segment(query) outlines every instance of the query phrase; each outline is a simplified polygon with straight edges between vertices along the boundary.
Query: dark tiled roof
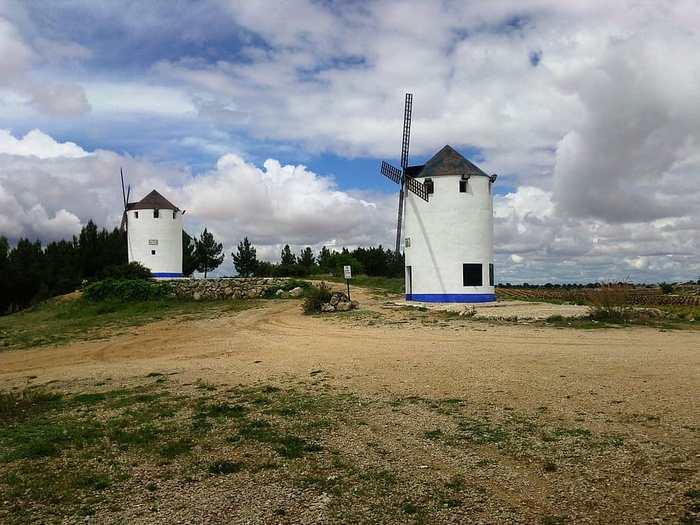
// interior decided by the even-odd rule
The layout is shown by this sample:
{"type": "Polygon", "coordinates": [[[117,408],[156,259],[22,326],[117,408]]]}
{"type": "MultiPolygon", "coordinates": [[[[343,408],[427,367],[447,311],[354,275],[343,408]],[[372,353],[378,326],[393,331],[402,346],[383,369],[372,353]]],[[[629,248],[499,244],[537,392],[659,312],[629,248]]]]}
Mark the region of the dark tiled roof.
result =
{"type": "Polygon", "coordinates": [[[179,208],[174,205],[155,190],[154,190],[141,200],[141,201],[133,203],[128,203],[127,208],[128,210],[151,209],[167,209],[179,211],[179,208]]]}
{"type": "Polygon", "coordinates": [[[455,175],[484,176],[488,177],[490,176],[455,150],[450,145],[446,145],[426,163],[420,173],[412,176],[417,176],[429,178],[445,175],[455,175]]]}

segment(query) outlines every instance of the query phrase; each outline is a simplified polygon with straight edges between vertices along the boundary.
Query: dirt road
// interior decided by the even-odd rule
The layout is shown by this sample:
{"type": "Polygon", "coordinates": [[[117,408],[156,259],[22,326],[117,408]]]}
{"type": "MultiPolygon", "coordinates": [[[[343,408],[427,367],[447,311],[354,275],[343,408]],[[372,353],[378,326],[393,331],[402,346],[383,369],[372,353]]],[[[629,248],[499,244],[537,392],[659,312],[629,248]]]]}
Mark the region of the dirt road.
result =
{"type": "MultiPolygon", "coordinates": [[[[422,318],[410,309],[386,308],[384,299],[374,298],[360,289],[355,292],[362,306],[358,312],[336,316],[303,316],[298,301],[275,301],[226,317],[193,321],[162,321],[101,341],[0,354],[0,377],[5,383],[22,384],[30,374],[35,382],[116,379],[127,381],[149,372],[177,372],[184,377],[226,382],[245,383],[271,377],[304,375],[313,370],[323,370],[339,385],[366,392],[453,397],[466,394],[530,407],[557,402],[563,409],[608,410],[611,403],[622,404],[641,413],[673,413],[690,424],[697,423],[700,410],[700,336],[697,331],[664,331],[646,328],[590,330],[558,329],[526,324],[502,324],[464,319],[445,321],[422,318]]],[[[524,309],[537,309],[538,305],[523,305],[524,309]]]]}
{"type": "MultiPolygon", "coordinates": [[[[0,354],[0,380],[3,388],[58,381],[63,389],[77,391],[106,379],[126,385],[141,381],[149,373],[176,374],[181,382],[201,380],[224,385],[290,381],[321,372],[329,386],[370,399],[405,399],[410,397],[469,400],[472,405],[541,414],[560,425],[583,425],[591,431],[631,436],[641,451],[650,443],[673,452],[652,461],[656,472],[636,472],[634,467],[609,484],[611,506],[590,523],[606,523],[612,514],[635,506],[625,498],[644,498],[645,491],[655,490],[672,503],[647,502],[665,524],[668,516],[683,516],[679,491],[700,489],[700,334],[696,331],[667,331],[645,328],[591,330],[561,329],[526,323],[503,324],[386,305],[384,300],[359,289],[353,292],[361,305],[360,311],[324,316],[303,316],[298,300],[268,301],[263,306],[222,317],[192,321],[162,321],[111,337],[107,340],[0,354]],[[638,474],[647,488],[632,487],[625,476],[638,474]],[[672,495],[665,495],[662,488],[673,482],[672,495]]],[[[633,516],[618,523],[652,523],[633,516]]],[[[527,497],[551,498],[545,493],[527,497]]],[[[499,485],[503,480],[482,481],[499,485]]]]}

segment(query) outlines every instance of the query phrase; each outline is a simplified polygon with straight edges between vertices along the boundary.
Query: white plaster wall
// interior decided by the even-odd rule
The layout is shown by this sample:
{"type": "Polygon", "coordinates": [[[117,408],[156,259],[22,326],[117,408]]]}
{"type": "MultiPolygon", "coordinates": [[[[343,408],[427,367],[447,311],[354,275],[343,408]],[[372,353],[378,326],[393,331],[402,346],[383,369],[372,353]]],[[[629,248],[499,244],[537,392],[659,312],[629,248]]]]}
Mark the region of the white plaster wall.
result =
{"type": "Polygon", "coordinates": [[[489,264],[493,264],[493,202],[489,177],[473,176],[468,180],[466,193],[459,193],[459,176],[439,176],[433,178],[435,192],[430,195],[430,201],[426,202],[412,193],[407,191],[404,239],[410,239],[410,246],[405,246],[406,266],[411,268],[412,289],[408,291],[409,283],[407,279],[407,293],[448,295],[469,294],[495,294],[494,287],[489,284],[489,264]],[[463,263],[482,263],[482,286],[463,286],[463,263]]]}
{"type": "Polygon", "coordinates": [[[138,262],[150,269],[153,274],[158,277],[173,277],[182,275],[182,212],[164,209],[159,210],[159,218],[154,218],[152,209],[129,210],[127,228],[129,262],[138,262]],[[151,254],[154,249],[155,255],[151,254]]]}

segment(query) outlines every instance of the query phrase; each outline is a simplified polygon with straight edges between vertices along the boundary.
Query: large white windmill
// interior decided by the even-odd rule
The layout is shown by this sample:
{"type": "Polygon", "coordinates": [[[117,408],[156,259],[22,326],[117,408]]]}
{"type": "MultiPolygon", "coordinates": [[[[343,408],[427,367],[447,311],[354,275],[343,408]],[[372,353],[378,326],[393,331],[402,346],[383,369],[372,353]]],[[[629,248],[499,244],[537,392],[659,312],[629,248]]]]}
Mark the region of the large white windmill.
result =
{"type": "Polygon", "coordinates": [[[130,185],[125,192],[123,172],[121,176],[124,206],[121,227],[127,234],[128,261],[140,263],[151,271],[152,275],[157,278],[178,278],[183,276],[182,270],[183,264],[182,239],[183,223],[182,216],[184,212],[174,205],[154,189],[140,201],[129,203],[130,185]]]}
{"type": "Polygon", "coordinates": [[[488,175],[448,145],[444,147],[424,165],[408,166],[408,158],[412,102],[412,94],[406,94],[401,164],[400,170],[383,161],[381,173],[400,185],[397,227],[396,253],[399,253],[404,223],[405,269],[405,292],[407,300],[427,302],[489,302],[495,300],[493,242],[493,204],[492,187],[497,175],[488,175]]]}

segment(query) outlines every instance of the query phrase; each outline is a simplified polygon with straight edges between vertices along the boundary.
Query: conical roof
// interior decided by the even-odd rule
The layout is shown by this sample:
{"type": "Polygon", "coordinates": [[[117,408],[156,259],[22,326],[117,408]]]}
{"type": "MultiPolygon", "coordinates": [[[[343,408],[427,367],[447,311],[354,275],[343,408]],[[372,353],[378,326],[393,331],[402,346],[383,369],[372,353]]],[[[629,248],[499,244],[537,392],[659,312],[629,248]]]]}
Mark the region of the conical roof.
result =
{"type": "Polygon", "coordinates": [[[140,201],[133,203],[127,203],[127,210],[153,209],[166,209],[179,211],[179,208],[174,205],[154,189],[145,197],[140,201]]]}
{"type": "Polygon", "coordinates": [[[442,149],[429,160],[417,176],[429,178],[447,175],[490,176],[455,150],[450,145],[445,145],[442,149]]]}

